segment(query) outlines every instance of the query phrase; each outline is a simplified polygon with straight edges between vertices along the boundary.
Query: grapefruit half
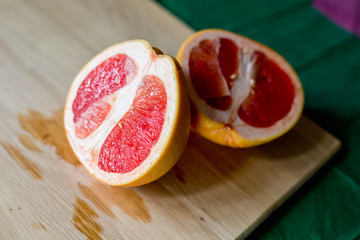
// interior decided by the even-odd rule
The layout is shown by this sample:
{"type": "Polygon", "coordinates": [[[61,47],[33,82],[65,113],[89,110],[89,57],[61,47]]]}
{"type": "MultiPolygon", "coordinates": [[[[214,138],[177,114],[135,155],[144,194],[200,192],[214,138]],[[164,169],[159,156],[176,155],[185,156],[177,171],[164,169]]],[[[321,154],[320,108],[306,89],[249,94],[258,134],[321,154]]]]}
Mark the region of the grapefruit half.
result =
{"type": "Polygon", "coordinates": [[[68,94],[64,112],[64,121],[66,133],[71,146],[79,160],[90,174],[97,179],[109,185],[126,186],[135,186],[145,184],[157,179],[166,173],[176,162],[182,153],[188,140],[190,128],[190,112],[189,101],[181,69],[175,59],[167,55],[163,55],[158,49],[153,49],[146,40],[131,40],[114,45],[101,52],[85,65],[75,78],[68,94]]]}
{"type": "Polygon", "coordinates": [[[298,120],[302,112],[304,101],[303,89],[300,80],[291,65],[281,56],[269,47],[243,36],[227,31],[216,29],[199,31],[184,42],[178,53],[177,58],[184,72],[191,100],[192,114],[191,122],[193,129],[206,138],[219,144],[234,147],[249,147],[259,145],[270,141],[282,135],[292,128],[298,120]]]}

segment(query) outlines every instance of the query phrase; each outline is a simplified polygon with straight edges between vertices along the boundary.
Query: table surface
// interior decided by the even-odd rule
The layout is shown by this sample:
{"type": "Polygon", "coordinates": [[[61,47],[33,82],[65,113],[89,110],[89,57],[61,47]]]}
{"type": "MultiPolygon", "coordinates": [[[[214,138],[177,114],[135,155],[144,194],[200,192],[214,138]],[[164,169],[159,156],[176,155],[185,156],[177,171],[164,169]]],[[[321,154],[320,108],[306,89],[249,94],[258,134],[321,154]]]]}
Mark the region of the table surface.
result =
{"type": "MultiPolygon", "coordinates": [[[[222,28],[248,36],[266,44],[281,53],[294,67],[301,79],[305,90],[305,114],[321,126],[335,135],[342,141],[342,150],[325,170],[308,184],[296,196],[291,199],[261,226],[250,237],[264,239],[360,239],[360,233],[360,161],[360,89],[360,41],[358,37],[347,32],[337,26],[312,7],[310,0],[252,0],[236,1],[226,0],[222,1],[210,0],[204,5],[200,1],[184,0],[180,1],[172,0],[158,0],[161,4],[176,15],[190,26],[196,30],[215,27],[222,28]]],[[[339,11],[352,12],[341,5],[341,1],[322,0],[323,4],[329,2],[330,6],[339,5],[339,11]]]]}
{"type": "MultiPolygon", "coordinates": [[[[61,109],[72,78],[84,63],[97,52],[118,41],[134,38],[145,38],[166,52],[175,55],[177,48],[192,30],[164,12],[149,1],[105,1],[101,7],[97,1],[11,1],[1,0],[0,46],[3,52],[1,56],[1,93],[3,97],[0,106],[3,116],[1,123],[2,167],[0,188],[3,193],[0,205],[3,212],[0,225],[12,223],[10,228],[2,232],[2,236],[18,238],[53,236],[57,234],[70,237],[111,237],[118,231],[126,238],[150,236],[159,230],[164,238],[174,229],[179,229],[175,235],[179,238],[193,234],[195,228],[199,237],[208,236],[226,238],[246,235],[319,168],[324,164],[339,146],[336,140],[304,117],[291,133],[269,145],[254,150],[238,151],[216,146],[193,134],[186,151],[176,168],[159,181],[140,188],[112,188],[96,183],[78,164],[66,142],[61,125],[61,109]],[[204,184],[203,180],[196,178],[188,159],[195,159],[203,168],[197,168],[212,184],[204,184]],[[218,165],[211,156],[222,157],[226,165],[218,165]],[[168,217],[176,215],[187,220],[183,223],[168,217]],[[267,190],[258,191],[251,187],[262,179],[263,183],[256,187],[267,190]],[[237,158],[241,155],[245,159],[240,166],[237,158]],[[227,203],[217,197],[226,194],[227,203]],[[210,148],[214,150],[210,155],[203,151],[210,148]],[[278,158],[284,158],[288,161],[272,161],[278,158]],[[230,199],[243,199],[239,203],[230,199]],[[227,168],[237,166],[231,171],[227,168]]],[[[286,36],[286,31],[274,31],[275,26],[287,26],[277,22],[266,29],[270,16],[264,21],[260,10],[247,15],[255,17],[254,21],[246,20],[246,13],[255,6],[238,5],[245,17],[225,5],[214,14],[209,14],[209,9],[216,6],[212,1],[204,12],[204,18],[196,19],[196,12],[203,7],[190,1],[179,5],[174,1],[160,1],[164,6],[173,11],[195,29],[205,27],[220,27],[239,32],[236,28],[249,31],[247,35],[261,41],[262,34],[269,32],[270,42],[262,41],[284,54],[300,73],[310,68],[312,72],[303,80],[306,94],[311,85],[312,74],[316,74],[318,69],[312,69],[312,60],[319,56],[312,51],[304,57],[297,48],[288,56],[282,52],[293,48],[291,42],[277,42],[286,36]],[[264,31],[252,30],[251,24],[261,26],[265,23],[264,31]],[[220,21],[224,13],[231,13],[225,21],[220,21]],[[276,44],[284,48],[276,48],[276,44]]],[[[345,46],[357,46],[358,42],[331,25],[335,29],[327,29],[327,21],[310,11],[310,21],[315,21],[322,30],[312,47],[324,52],[345,42],[345,46]],[[316,45],[326,33],[333,37],[329,43],[316,45]]],[[[300,1],[294,6],[288,4],[269,6],[274,12],[275,19],[283,19],[276,12],[308,8],[300,1]]],[[[309,115],[321,119],[317,111],[307,108],[309,115]]],[[[276,236],[271,230],[262,237],[276,236]]],[[[348,62],[359,55],[345,56],[348,62]]],[[[336,187],[346,185],[336,179],[336,187]]],[[[300,34],[289,27],[290,34],[300,34]]],[[[308,25],[298,23],[301,30],[308,25]]],[[[345,171],[335,169],[338,176],[345,171]]],[[[355,203],[359,198],[349,196],[355,203]]],[[[353,88],[349,88],[349,94],[353,94],[353,88]]],[[[301,43],[304,39],[293,40],[301,43]]],[[[349,64],[349,68],[358,66],[349,64]]]]}

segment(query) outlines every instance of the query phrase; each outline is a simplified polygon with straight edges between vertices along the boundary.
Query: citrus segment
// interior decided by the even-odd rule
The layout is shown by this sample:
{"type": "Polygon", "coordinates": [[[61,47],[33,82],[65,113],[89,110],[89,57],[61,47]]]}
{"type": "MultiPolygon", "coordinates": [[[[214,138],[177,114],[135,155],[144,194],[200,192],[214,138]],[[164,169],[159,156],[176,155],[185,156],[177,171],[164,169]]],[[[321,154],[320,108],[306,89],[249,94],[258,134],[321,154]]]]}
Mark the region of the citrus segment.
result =
{"type": "Polygon", "coordinates": [[[99,168],[108,172],[125,173],[130,171],[137,167],[146,159],[152,148],[158,139],[163,125],[167,98],[165,89],[161,80],[157,76],[147,75],[138,89],[133,103],[129,110],[113,129],[103,144],[99,157],[99,168]]]}
{"type": "Polygon", "coordinates": [[[221,70],[219,66],[217,58],[218,50],[219,45],[215,42],[207,40],[199,42],[199,46],[197,46],[192,49],[189,61],[190,70],[190,74],[192,81],[193,86],[196,92],[201,98],[205,99],[209,99],[217,97],[227,96],[229,94],[229,90],[226,81],[221,74],[221,70]]]}
{"type": "Polygon", "coordinates": [[[263,53],[256,52],[257,59],[256,63],[257,71],[252,88],[249,94],[240,107],[238,113],[240,118],[249,125],[257,127],[267,127],[271,126],[288,114],[291,108],[295,94],[294,87],[289,76],[275,63],[266,57],[263,53]]]}
{"type": "Polygon", "coordinates": [[[81,118],[81,116],[91,104],[97,101],[105,96],[113,93],[125,85],[130,82],[136,73],[136,66],[133,60],[124,54],[117,54],[105,60],[89,73],[78,88],[76,97],[73,103],[72,108],[74,116],[73,120],[76,122],[81,118]]]}
{"type": "Polygon", "coordinates": [[[220,47],[218,55],[219,67],[220,65],[221,72],[226,80],[229,88],[230,90],[236,77],[238,73],[239,58],[238,57],[238,48],[234,42],[228,39],[224,38],[220,38],[220,47]]]}
{"type": "Polygon", "coordinates": [[[238,56],[238,48],[234,42],[228,39],[221,38],[216,40],[210,40],[206,39],[201,41],[198,46],[196,46],[191,50],[189,62],[190,77],[195,90],[200,97],[205,100],[208,105],[220,110],[226,110],[230,108],[233,100],[230,95],[230,91],[237,74],[239,61],[238,56]]]}
{"type": "Polygon", "coordinates": [[[102,101],[98,101],[88,107],[86,111],[82,114],[80,119],[75,123],[75,132],[77,137],[81,139],[88,137],[89,135],[99,127],[106,117],[110,111],[111,109],[111,105],[102,101]]]}

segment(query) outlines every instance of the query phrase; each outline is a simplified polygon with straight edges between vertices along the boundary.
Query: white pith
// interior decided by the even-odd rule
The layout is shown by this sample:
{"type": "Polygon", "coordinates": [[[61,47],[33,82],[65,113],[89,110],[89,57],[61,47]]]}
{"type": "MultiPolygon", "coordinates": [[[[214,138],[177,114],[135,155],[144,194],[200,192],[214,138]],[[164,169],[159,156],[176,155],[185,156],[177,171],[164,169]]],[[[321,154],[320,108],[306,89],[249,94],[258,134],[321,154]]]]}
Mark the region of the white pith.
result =
{"type": "Polygon", "coordinates": [[[296,116],[302,111],[303,97],[302,87],[298,78],[290,65],[277,53],[265,46],[244,37],[226,31],[212,30],[207,30],[191,39],[183,50],[180,63],[183,69],[190,96],[193,102],[201,113],[216,122],[226,124],[230,124],[237,133],[244,138],[249,140],[266,139],[276,135],[280,132],[284,132],[292,126],[297,119],[296,116]],[[207,40],[218,41],[219,38],[225,38],[231,40],[238,46],[241,58],[238,70],[238,74],[230,91],[233,98],[233,103],[229,110],[224,111],[215,109],[208,105],[205,100],[200,98],[195,91],[192,85],[189,74],[189,59],[191,51],[194,47],[199,45],[202,40],[207,40]],[[251,90],[251,85],[254,84],[253,75],[255,69],[254,60],[250,60],[250,56],[256,50],[261,52],[270,57],[275,63],[281,63],[280,66],[291,79],[295,89],[295,97],[290,112],[282,119],[278,121],[273,125],[269,127],[263,128],[254,127],[249,125],[240,119],[237,112],[242,102],[248,97],[251,90]]]}
{"type": "Polygon", "coordinates": [[[76,77],[69,92],[64,114],[65,128],[69,141],[74,151],[78,158],[88,170],[91,175],[112,185],[123,185],[131,182],[143,175],[154,164],[161,154],[172,131],[176,116],[175,112],[178,104],[176,72],[175,66],[172,59],[168,56],[164,55],[156,55],[148,42],[141,40],[132,40],[115,45],[105,50],[92,59],[80,72],[76,77]],[[164,123],[158,140],[145,161],[141,165],[130,172],[126,173],[111,173],[103,171],[98,166],[98,155],[105,140],[114,127],[129,109],[135,97],[137,89],[146,75],[155,75],[161,79],[166,90],[167,98],[166,112],[164,118],[164,123]],[[77,138],[75,134],[75,126],[73,119],[72,105],[77,93],[79,87],[87,75],[97,66],[110,57],[121,53],[125,54],[135,62],[137,70],[137,74],[132,81],[114,93],[103,98],[102,101],[109,103],[113,107],[101,125],[92,133],[87,137],[83,139],[77,138]],[[94,152],[96,157],[93,157],[94,152]]]}

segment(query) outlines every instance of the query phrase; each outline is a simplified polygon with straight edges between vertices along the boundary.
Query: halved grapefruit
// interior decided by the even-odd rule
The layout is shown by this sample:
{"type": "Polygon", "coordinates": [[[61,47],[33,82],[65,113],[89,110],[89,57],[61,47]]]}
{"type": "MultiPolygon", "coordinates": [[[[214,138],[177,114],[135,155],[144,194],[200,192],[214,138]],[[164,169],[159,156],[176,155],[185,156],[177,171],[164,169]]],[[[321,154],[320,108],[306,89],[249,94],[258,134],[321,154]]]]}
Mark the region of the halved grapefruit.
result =
{"type": "Polygon", "coordinates": [[[233,147],[250,147],[268,142],[282,135],[292,128],[301,115],[304,102],[304,97],[301,83],[297,75],[289,63],[275,51],[266,46],[248,38],[227,31],[215,29],[199,31],[184,42],[178,53],[177,58],[183,69],[192,105],[192,128],[206,138],[216,143],[233,147]]]}
{"type": "Polygon", "coordinates": [[[110,185],[127,186],[141,185],[155,180],[167,172],[175,163],[183,152],[188,139],[190,128],[190,110],[189,101],[181,69],[175,59],[167,55],[162,55],[158,49],[154,50],[146,40],[132,40],[113,45],[96,56],[87,64],[83,68],[75,78],[69,92],[65,106],[64,117],[65,130],[70,144],[79,160],[91,175],[97,179],[110,185]]]}

